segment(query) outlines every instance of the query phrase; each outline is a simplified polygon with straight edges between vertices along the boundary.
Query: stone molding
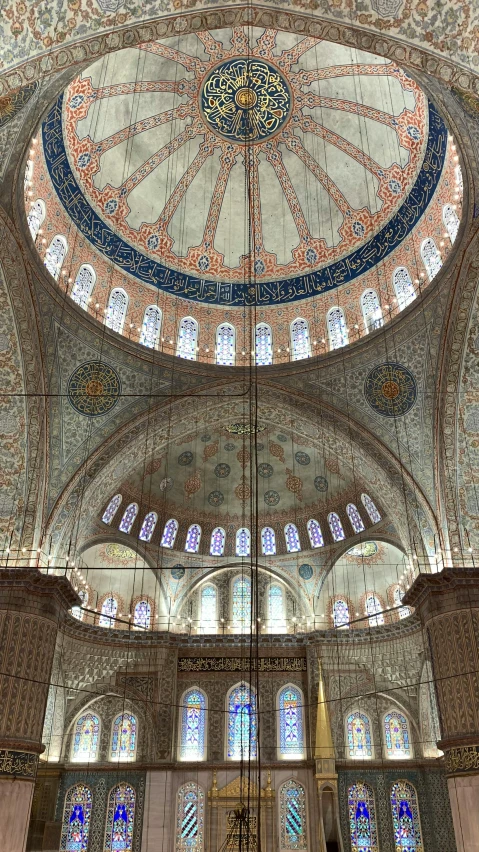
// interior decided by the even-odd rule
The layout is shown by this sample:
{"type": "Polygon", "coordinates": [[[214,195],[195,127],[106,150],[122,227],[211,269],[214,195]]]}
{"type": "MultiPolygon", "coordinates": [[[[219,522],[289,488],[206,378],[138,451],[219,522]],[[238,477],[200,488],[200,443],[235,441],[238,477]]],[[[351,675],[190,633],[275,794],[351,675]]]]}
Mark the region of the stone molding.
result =
{"type": "Polygon", "coordinates": [[[479,609],[479,569],[471,566],[462,568],[448,568],[438,573],[431,574],[422,573],[417,576],[412,586],[405,594],[403,598],[404,605],[411,606],[415,608],[423,624],[427,623],[431,618],[462,609],[479,609]]]}
{"type": "Polygon", "coordinates": [[[81,601],[66,577],[52,574],[44,574],[36,568],[11,568],[5,567],[0,564],[0,610],[28,612],[57,621],[61,613],[66,613],[71,607],[81,605],[81,601]],[[40,603],[41,610],[37,609],[40,603]]]}

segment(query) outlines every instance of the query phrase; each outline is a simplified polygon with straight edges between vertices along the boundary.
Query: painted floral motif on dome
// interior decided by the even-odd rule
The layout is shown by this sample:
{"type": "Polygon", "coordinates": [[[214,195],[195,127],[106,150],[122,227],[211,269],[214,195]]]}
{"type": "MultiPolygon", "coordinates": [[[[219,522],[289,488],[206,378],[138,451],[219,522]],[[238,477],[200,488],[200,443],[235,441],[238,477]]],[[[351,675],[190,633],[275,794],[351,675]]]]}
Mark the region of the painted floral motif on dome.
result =
{"type": "Polygon", "coordinates": [[[229,442],[224,445],[224,449],[225,451],[230,452],[234,451],[235,447],[235,444],[230,442],[229,442]]]}
{"type": "Polygon", "coordinates": [[[182,578],[185,574],[185,569],[183,566],[179,565],[175,565],[175,566],[171,568],[171,575],[173,579],[178,580],[182,579],[182,578]]]}
{"type": "Polygon", "coordinates": [[[245,476],[243,474],[240,484],[236,487],[234,492],[236,496],[240,501],[245,502],[250,498],[251,494],[251,489],[247,481],[245,476]]]}
{"type": "Polygon", "coordinates": [[[305,452],[303,451],[299,451],[295,453],[295,459],[297,463],[304,466],[309,465],[311,460],[309,455],[305,452]]]}
{"type": "Polygon", "coordinates": [[[237,422],[225,426],[226,431],[231,434],[240,435],[244,435],[257,434],[265,431],[266,427],[261,425],[256,424],[252,424],[244,422],[237,422]]]}
{"type": "Polygon", "coordinates": [[[230,465],[226,463],[218,463],[214,469],[214,473],[217,478],[224,478],[228,477],[231,471],[230,465]]]}
{"type": "Polygon", "coordinates": [[[191,499],[191,498],[196,492],[200,490],[202,484],[201,479],[200,472],[196,471],[184,482],[184,491],[187,499],[191,499]]]}
{"type": "Polygon", "coordinates": [[[170,490],[173,486],[173,479],[170,477],[165,477],[160,483],[159,485],[160,491],[165,492],[170,490]]]}
{"type": "Polygon", "coordinates": [[[162,457],[155,458],[148,462],[145,468],[145,475],[147,476],[152,475],[158,471],[161,467],[162,463],[164,459],[164,456],[160,456],[162,457]]]}
{"type": "Polygon", "coordinates": [[[250,451],[244,448],[237,452],[237,459],[239,463],[243,469],[247,466],[250,460],[251,456],[250,451]]]}
{"type": "Polygon", "coordinates": [[[317,491],[322,492],[326,492],[328,489],[328,483],[327,479],[323,476],[316,476],[314,480],[314,485],[317,491]]]}
{"type": "Polygon", "coordinates": [[[285,463],[285,458],[284,449],[281,445],[274,442],[270,442],[269,447],[269,451],[272,457],[279,459],[282,463],[285,463]]]}
{"type": "Polygon", "coordinates": [[[201,441],[204,443],[208,443],[211,439],[211,435],[207,433],[206,433],[201,436],[201,441]]]}
{"type": "Polygon", "coordinates": [[[187,466],[191,464],[193,460],[193,453],[190,451],[183,451],[178,457],[178,464],[182,466],[187,466]]]}
{"type": "Polygon", "coordinates": [[[325,464],[326,467],[329,472],[340,476],[340,468],[338,459],[335,457],[330,457],[326,459],[325,464]]]}
{"type": "Polygon", "coordinates": [[[214,456],[218,452],[219,446],[219,440],[214,442],[206,445],[203,451],[203,461],[207,461],[214,456]]]}
{"type": "Polygon", "coordinates": [[[286,482],[286,488],[297,497],[301,502],[302,496],[303,483],[300,477],[294,475],[292,471],[288,467],[286,470],[287,477],[286,482]]]}
{"type": "Polygon", "coordinates": [[[214,507],[218,507],[223,504],[224,500],[224,496],[222,492],[218,490],[213,490],[215,491],[210,492],[207,499],[209,504],[214,507]]]}
{"type": "Polygon", "coordinates": [[[36,91],[38,84],[37,80],[34,82],[25,86],[17,91],[4,95],[0,97],[0,129],[2,128],[18,114],[28,102],[36,91]]]}
{"type": "Polygon", "coordinates": [[[404,0],[371,0],[371,7],[380,17],[387,18],[397,18],[400,10],[404,3],[404,0]]]}
{"type": "Polygon", "coordinates": [[[262,443],[258,443],[256,446],[257,453],[258,452],[262,452],[264,449],[264,444],[262,443]]]}
{"type": "Polygon", "coordinates": [[[283,443],[287,442],[288,441],[288,437],[285,435],[281,433],[276,436],[279,441],[283,443]]]}
{"type": "Polygon", "coordinates": [[[402,416],[409,412],[416,402],[417,396],[417,383],[412,373],[405,366],[392,362],[385,362],[372,369],[366,378],[364,385],[364,394],[367,402],[374,411],[382,416],[389,417],[402,416]]]}
{"type": "Polygon", "coordinates": [[[273,507],[279,504],[280,500],[280,496],[278,492],[274,490],[268,490],[264,495],[264,501],[267,506],[273,507]]]}
{"type": "Polygon", "coordinates": [[[89,361],[76,368],[70,377],[67,390],[68,398],[73,408],[82,415],[93,417],[109,413],[117,403],[121,392],[121,384],[119,376],[113,368],[103,362],[89,361]]]}
{"type": "Polygon", "coordinates": [[[300,565],[298,569],[299,576],[304,580],[308,580],[312,578],[314,572],[312,567],[309,563],[305,563],[300,565]]]}
{"type": "Polygon", "coordinates": [[[264,478],[268,478],[272,476],[274,472],[274,470],[271,464],[265,462],[258,465],[258,475],[264,478]]]}

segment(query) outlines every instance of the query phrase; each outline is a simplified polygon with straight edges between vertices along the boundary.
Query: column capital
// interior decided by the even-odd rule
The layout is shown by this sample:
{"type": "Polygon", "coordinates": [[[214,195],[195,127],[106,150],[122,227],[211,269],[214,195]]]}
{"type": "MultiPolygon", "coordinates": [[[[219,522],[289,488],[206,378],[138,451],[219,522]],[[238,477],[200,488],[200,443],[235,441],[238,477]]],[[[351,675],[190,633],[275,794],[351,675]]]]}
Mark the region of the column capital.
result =
{"type": "Polygon", "coordinates": [[[0,610],[13,610],[52,620],[58,621],[61,616],[75,605],[80,606],[81,602],[78,595],[74,590],[66,577],[53,574],[46,574],[35,568],[4,568],[0,567],[0,610]]]}
{"type": "Polygon", "coordinates": [[[408,606],[414,607],[424,625],[437,616],[465,609],[479,609],[479,569],[469,567],[467,568],[449,568],[437,573],[423,573],[418,575],[410,589],[404,594],[403,603],[408,606]]]}

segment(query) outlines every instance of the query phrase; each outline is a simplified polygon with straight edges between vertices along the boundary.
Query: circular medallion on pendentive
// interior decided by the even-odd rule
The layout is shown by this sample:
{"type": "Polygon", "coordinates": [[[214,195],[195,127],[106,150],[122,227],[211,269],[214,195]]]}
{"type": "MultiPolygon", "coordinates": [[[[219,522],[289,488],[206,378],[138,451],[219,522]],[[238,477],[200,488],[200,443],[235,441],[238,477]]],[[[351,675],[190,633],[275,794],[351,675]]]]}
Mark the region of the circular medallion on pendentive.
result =
{"type": "Polygon", "coordinates": [[[364,385],[364,394],[367,402],[376,413],[386,417],[402,416],[411,410],[417,400],[417,383],[412,373],[405,366],[392,362],[385,362],[372,369],[367,376],[364,385]]]}
{"type": "Polygon", "coordinates": [[[299,566],[298,571],[300,577],[304,580],[308,580],[312,578],[314,572],[312,566],[306,563],[299,566]]]}
{"type": "Polygon", "coordinates": [[[93,417],[109,413],[118,401],[121,390],[120,378],[114,369],[107,364],[96,361],[89,361],[77,367],[71,375],[68,384],[68,398],[73,408],[82,415],[93,417]]]}

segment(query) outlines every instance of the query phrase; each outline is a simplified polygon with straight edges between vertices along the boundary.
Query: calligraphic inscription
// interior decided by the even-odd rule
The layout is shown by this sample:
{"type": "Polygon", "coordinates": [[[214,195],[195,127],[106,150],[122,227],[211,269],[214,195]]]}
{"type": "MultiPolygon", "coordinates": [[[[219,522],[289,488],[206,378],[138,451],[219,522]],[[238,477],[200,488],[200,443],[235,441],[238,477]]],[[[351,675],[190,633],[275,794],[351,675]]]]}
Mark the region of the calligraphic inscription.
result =
{"type": "Polygon", "coordinates": [[[226,431],[232,434],[241,435],[256,434],[265,431],[266,426],[256,424],[246,423],[233,423],[225,426],[226,431]]]}
{"type": "Polygon", "coordinates": [[[226,140],[237,142],[264,142],[280,130],[288,119],[291,110],[292,100],[289,87],[283,75],[268,62],[252,57],[239,57],[221,63],[210,72],[202,86],[201,95],[201,111],[207,127],[226,140]]]}
{"type": "Polygon", "coordinates": [[[445,759],[446,773],[449,775],[472,773],[476,774],[479,770],[479,745],[469,745],[453,748],[445,752],[445,759]]]}
{"type": "Polygon", "coordinates": [[[37,90],[38,82],[35,81],[14,92],[0,97],[0,129],[15,117],[28,102],[37,90]]]}
{"type": "Polygon", "coordinates": [[[76,411],[86,416],[98,416],[108,413],[118,401],[120,395],[121,385],[119,377],[115,370],[107,364],[96,361],[89,361],[77,367],[70,377],[68,385],[68,397],[71,404],[76,411]]]}
{"type": "Polygon", "coordinates": [[[386,417],[394,417],[406,414],[415,404],[417,396],[417,384],[413,375],[405,366],[392,362],[385,362],[372,369],[366,378],[364,385],[364,395],[371,408],[377,413],[386,417]]]}
{"type": "Polygon", "coordinates": [[[248,657],[187,657],[178,659],[178,672],[198,672],[202,671],[223,672],[247,672],[251,670],[267,672],[301,672],[306,671],[306,659],[294,657],[264,657],[256,660],[248,657]]]}
{"type": "Polygon", "coordinates": [[[15,751],[4,749],[0,749],[0,777],[5,775],[10,776],[21,777],[29,779],[35,778],[38,764],[38,755],[32,753],[20,751],[15,751]]]}

